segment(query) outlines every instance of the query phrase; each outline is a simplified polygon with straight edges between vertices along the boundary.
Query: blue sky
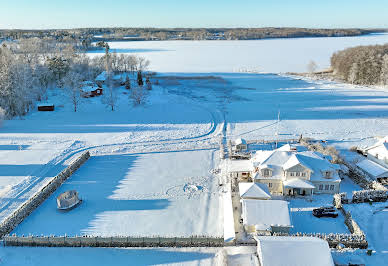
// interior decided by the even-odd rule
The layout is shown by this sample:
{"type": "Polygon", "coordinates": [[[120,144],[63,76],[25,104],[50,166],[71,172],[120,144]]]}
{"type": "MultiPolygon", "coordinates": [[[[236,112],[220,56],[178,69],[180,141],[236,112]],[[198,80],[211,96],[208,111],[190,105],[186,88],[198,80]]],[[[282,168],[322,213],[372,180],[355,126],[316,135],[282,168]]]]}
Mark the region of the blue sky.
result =
{"type": "Polygon", "coordinates": [[[0,29],[13,28],[33,29],[50,28],[99,27],[115,27],[119,26],[128,27],[264,27],[268,26],[311,27],[333,28],[338,27],[388,27],[388,0],[297,0],[293,1],[277,0],[152,0],[113,0],[109,1],[95,0],[0,0],[0,29]]]}

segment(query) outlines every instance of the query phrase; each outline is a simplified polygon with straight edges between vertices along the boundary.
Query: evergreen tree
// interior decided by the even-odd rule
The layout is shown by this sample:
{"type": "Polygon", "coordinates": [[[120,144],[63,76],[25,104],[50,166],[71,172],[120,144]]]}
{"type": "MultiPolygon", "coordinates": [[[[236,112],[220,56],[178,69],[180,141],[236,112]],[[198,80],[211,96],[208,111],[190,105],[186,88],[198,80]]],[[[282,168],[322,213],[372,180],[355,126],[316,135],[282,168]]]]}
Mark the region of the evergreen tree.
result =
{"type": "Polygon", "coordinates": [[[132,89],[131,88],[130,80],[127,74],[125,82],[125,88],[128,90],[132,89]]]}
{"type": "Polygon", "coordinates": [[[150,80],[148,76],[146,79],[146,86],[147,90],[152,90],[152,85],[150,80]]]}
{"type": "Polygon", "coordinates": [[[143,86],[144,85],[143,80],[142,73],[143,72],[139,71],[137,73],[137,82],[139,86],[143,86]]]}

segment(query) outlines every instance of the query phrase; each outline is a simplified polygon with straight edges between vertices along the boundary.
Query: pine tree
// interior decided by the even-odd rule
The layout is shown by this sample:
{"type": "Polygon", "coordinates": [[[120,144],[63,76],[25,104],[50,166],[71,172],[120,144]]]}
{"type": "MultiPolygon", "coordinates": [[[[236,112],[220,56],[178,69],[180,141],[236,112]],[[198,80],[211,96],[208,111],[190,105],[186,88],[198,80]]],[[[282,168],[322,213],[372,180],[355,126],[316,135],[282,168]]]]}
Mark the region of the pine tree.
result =
{"type": "Polygon", "coordinates": [[[148,76],[146,79],[146,86],[147,90],[152,90],[152,85],[150,80],[148,76]]]}
{"type": "Polygon", "coordinates": [[[143,86],[144,85],[143,80],[142,73],[143,72],[139,71],[137,73],[137,82],[139,86],[143,86]]]}
{"type": "Polygon", "coordinates": [[[128,90],[132,89],[131,88],[130,80],[127,74],[125,82],[125,88],[128,90]]]}

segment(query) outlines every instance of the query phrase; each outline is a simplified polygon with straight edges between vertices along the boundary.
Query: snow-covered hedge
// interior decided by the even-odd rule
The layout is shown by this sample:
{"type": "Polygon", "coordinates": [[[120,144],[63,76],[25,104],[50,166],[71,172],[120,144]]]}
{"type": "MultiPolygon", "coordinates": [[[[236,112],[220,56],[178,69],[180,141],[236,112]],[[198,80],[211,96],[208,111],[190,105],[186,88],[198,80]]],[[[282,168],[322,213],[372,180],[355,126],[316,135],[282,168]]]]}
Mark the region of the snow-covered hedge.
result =
{"type": "Polygon", "coordinates": [[[365,202],[373,202],[378,201],[376,202],[386,201],[388,197],[387,192],[386,190],[375,190],[371,189],[369,190],[353,191],[352,202],[356,203],[365,202]]]}

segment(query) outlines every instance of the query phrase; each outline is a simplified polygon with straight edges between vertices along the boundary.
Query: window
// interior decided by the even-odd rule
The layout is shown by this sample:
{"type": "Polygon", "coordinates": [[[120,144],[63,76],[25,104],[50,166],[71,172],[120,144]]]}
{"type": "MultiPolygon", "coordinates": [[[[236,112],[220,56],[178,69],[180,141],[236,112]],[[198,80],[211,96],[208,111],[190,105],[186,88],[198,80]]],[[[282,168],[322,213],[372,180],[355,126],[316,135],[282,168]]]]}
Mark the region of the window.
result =
{"type": "Polygon", "coordinates": [[[321,183],[319,186],[319,190],[323,190],[323,185],[321,183]]]}
{"type": "Polygon", "coordinates": [[[263,172],[263,176],[271,176],[271,170],[267,169],[264,169],[263,172]]]}
{"type": "Polygon", "coordinates": [[[290,172],[290,176],[294,176],[294,172],[290,172]]]}
{"type": "Polygon", "coordinates": [[[298,172],[296,172],[296,176],[300,176],[300,173],[298,172]]]}
{"type": "Polygon", "coordinates": [[[272,183],[268,183],[268,187],[270,188],[274,187],[272,185],[272,183]]]}
{"type": "Polygon", "coordinates": [[[325,190],[329,190],[329,185],[325,185],[325,190]]]}
{"type": "Polygon", "coordinates": [[[305,177],[306,175],[305,171],[304,173],[303,171],[301,174],[302,177],[305,177]]]}
{"type": "Polygon", "coordinates": [[[334,185],[330,185],[330,190],[334,190],[334,185]]]}
{"type": "Polygon", "coordinates": [[[330,173],[331,175],[330,171],[326,171],[325,173],[325,177],[328,178],[330,178],[330,173]]]}

